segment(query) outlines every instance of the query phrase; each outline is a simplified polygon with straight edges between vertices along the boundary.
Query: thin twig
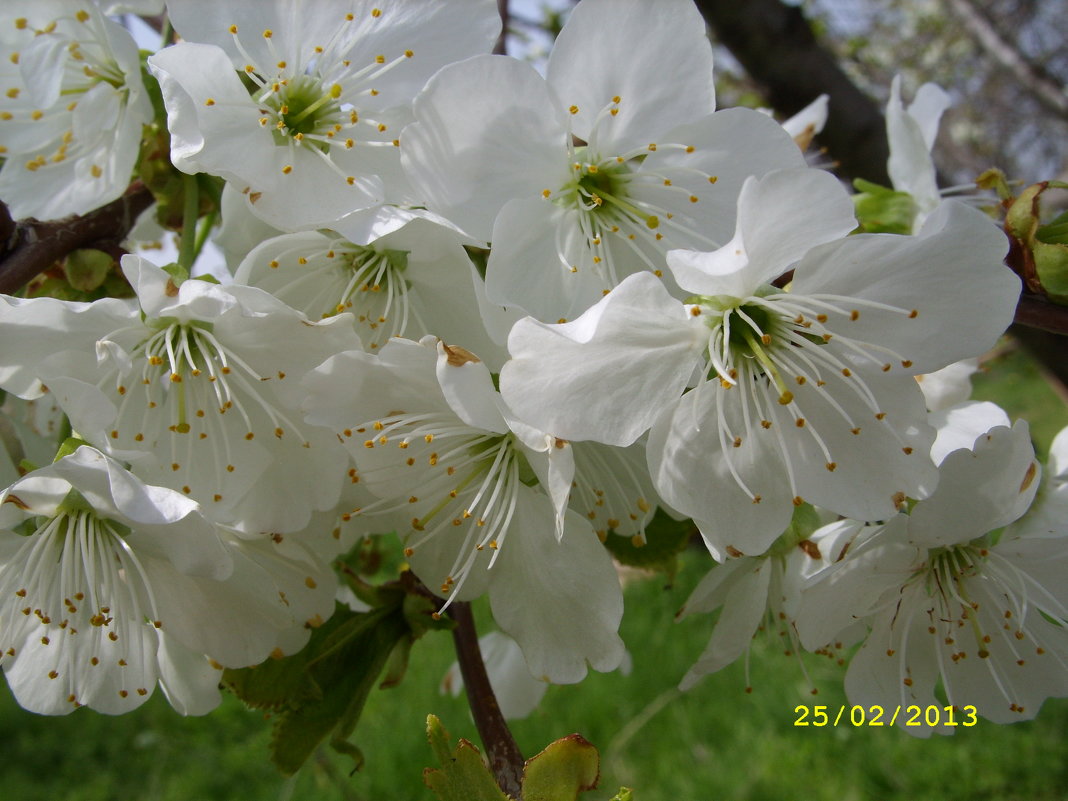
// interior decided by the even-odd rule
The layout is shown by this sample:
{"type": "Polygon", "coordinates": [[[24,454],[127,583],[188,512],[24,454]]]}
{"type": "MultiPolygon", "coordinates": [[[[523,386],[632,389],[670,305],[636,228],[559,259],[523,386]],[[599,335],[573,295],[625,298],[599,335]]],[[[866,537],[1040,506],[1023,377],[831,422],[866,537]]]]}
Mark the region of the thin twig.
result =
{"type": "Polygon", "coordinates": [[[501,711],[491,686],[481,654],[473,617],[469,604],[465,602],[454,602],[447,611],[457,624],[452,633],[469,704],[492,770],[498,784],[504,792],[513,798],[520,799],[524,759],[501,711]]]}
{"type": "Polygon", "coordinates": [[[1063,335],[1068,335],[1068,306],[1056,304],[1036,295],[1025,293],[1020,296],[1015,315],[1014,323],[1063,335]]]}
{"type": "Polygon", "coordinates": [[[39,274],[73,251],[83,247],[98,246],[107,250],[125,238],[140,214],[153,203],[153,195],[142,183],[134,182],[123,196],[83,216],[52,221],[24,220],[18,222],[13,246],[0,256],[0,293],[11,294],[19,290],[39,274]]]}

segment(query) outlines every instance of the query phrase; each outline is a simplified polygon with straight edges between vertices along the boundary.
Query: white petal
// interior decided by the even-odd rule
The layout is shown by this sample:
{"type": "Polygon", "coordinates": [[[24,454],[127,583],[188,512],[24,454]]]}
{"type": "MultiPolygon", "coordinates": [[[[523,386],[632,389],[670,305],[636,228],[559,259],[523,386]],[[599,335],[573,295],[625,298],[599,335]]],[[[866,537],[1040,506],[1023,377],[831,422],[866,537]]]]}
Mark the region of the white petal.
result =
{"type": "Polygon", "coordinates": [[[572,122],[574,134],[588,142],[598,113],[620,96],[618,115],[598,126],[598,144],[623,152],[655,141],[668,129],[714,111],[715,91],[712,76],[712,50],[705,34],[705,22],[689,0],[660,0],[654,8],[642,0],[589,0],[575,8],[556,41],[547,68],[548,80],[565,107],[578,106],[572,122]],[[665,92],[662,84],[670,76],[672,91],[665,92]]]}
{"type": "Polygon", "coordinates": [[[501,391],[508,405],[520,418],[551,434],[573,440],[591,439],[609,444],[628,445],[653,423],[663,407],[680,395],[695,368],[706,339],[706,328],[671,297],[652,273],[637,273],[625,281],[575,322],[550,327],[529,318],[516,323],[508,340],[513,358],[501,372],[501,391]]]}
{"type": "Polygon", "coordinates": [[[776,170],[760,179],[749,177],[743,185],[738,200],[737,227],[733,239],[721,248],[710,253],[671,251],[668,256],[668,264],[680,286],[696,294],[744,298],[783,273],[810,249],[822,243],[841,238],[856,226],[852,203],[834,176],[819,170],[807,169],[776,170]]]}
{"type": "Polygon", "coordinates": [[[972,450],[958,450],[947,455],[941,464],[938,487],[931,497],[916,505],[910,516],[910,534],[914,541],[927,547],[963,543],[1008,524],[1019,518],[1030,505],[1039,486],[1039,468],[1035,459],[1026,422],[1018,421],[1011,429],[998,426],[976,440],[972,450]]]}
{"type": "Polygon", "coordinates": [[[991,402],[972,401],[955,405],[930,415],[930,421],[937,429],[937,435],[931,450],[931,458],[937,464],[941,464],[948,454],[959,449],[972,449],[977,439],[996,426],[1011,427],[1012,423],[1005,411],[991,402]]]}
{"type": "Polygon", "coordinates": [[[1003,232],[983,213],[956,202],[945,202],[931,215],[918,235],[862,234],[812,250],[797,267],[792,290],[797,295],[824,293],[870,300],[898,308],[896,312],[857,305],[857,320],[842,319],[833,330],[861,341],[884,344],[912,363],[908,369],[918,373],[930,372],[956,361],[986,352],[1013,319],[1019,291],[1019,279],[1002,262],[1008,244],[1003,232]]]}
{"type": "Polygon", "coordinates": [[[564,537],[558,542],[553,533],[552,506],[533,493],[521,493],[515,527],[503,545],[490,589],[490,600],[495,621],[520,644],[532,675],[556,683],[575,683],[586,676],[588,665],[601,672],[617,668],[626,652],[617,632],[623,609],[617,574],[608,555],[588,524],[574,512],[568,515],[564,537]]]}
{"type": "MultiPolygon", "coordinates": [[[[769,559],[744,559],[739,561],[747,563],[747,568],[735,577],[708,644],[696,662],[689,670],[680,683],[679,688],[684,691],[690,689],[703,676],[716,671],[732,663],[745,652],[765,615],[768,599],[769,581],[773,568],[769,559]]],[[[713,571],[726,569],[726,564],[713,571]]]]}
{"type": "Polygon", "coordinates": [[[443,214],[472,235],[489,242],[496,213],[510,198],[539,196],[543,188],[555,189],[569,180],[564,124],[543,80],[530,65],[501,57],[482,55],[441,70],[416,98],[414,107],[415,121],[404,130],[401,140],[401,158],[411,182],[433,211],[443,214]]]}
{"type": "Polygon", "coordinates": [[[676,406],[667,408],[650,432],[647,448],[650,473],[659,494],[670,506],[694,519],[712,555],[720,561],[730,554],[760,555],[787,528],[793,511],[793,493],[784,465],[775,428],[763,428],[755,418],[747,423],[739,402],[740,390],[720,390],[718,384],[705,384],[685,394],[676,406]],[[737,448],[734,444],[736,435],[741,439],[737,448]]]}

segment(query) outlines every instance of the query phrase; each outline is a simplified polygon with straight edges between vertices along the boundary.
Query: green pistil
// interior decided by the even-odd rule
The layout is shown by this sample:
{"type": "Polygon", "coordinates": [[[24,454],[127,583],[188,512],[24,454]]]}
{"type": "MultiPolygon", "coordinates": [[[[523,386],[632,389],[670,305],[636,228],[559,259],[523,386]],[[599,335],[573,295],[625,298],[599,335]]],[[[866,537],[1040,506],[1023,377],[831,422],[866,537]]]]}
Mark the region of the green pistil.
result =
{"type": "Polygon", "coordinates": [[[742,329],[742,334],[748,346],[749,352],[758,360],[768,378],[774,383],[780,394],[779,403],[783,405],[789,404],[793,400],[793,395],[788,389],[777,368],[768,355],[763,346],[756,338],[752,329],[747,326],[742,329]]]}

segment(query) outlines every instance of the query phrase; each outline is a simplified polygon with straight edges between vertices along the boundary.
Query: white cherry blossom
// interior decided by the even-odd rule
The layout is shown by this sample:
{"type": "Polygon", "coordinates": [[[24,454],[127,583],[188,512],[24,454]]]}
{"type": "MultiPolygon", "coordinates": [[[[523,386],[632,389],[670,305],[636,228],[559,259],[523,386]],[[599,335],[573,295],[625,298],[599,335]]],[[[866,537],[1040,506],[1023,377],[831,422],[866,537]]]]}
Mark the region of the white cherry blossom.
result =
{"type": "Polygon", "coordinates": [[[130,182],[140,146],[142,126],[152,119],[152,109],[142,82],[137,46],[127,31],[103,15],[94,3],[75,0],[17,0],[5,3],[0,15],[0,154],[6,161],[0,173],[0,194],[15,217],[59,218],[72,214],[83,214],[120,196],[130,182]]]}
{"type": "Polygon", "coordinates": [[[132,463],[134,472],[146,481],[180,490],[199,501],[213,518],[252,531],[293,531],[304,528],[312,511],[330,508],[338,499],[345,468],[345,454],[331,432],[306,425],[299,415],[301,375],[331,354],[359,343],[345,315],[314,324],[270,295],[255,288],[233,285],[225,287],[194,279],[177,286],[166,272],[137,256],[125,256],[122,266],[138,294],[138,304],[107,299],[90,304],[71,304],[47,298],[0,301],[0,332],[20,331],[6,354],[12,366],[0,373],[0,386],[23,397],[40,396],[44,382],[81,436],[91,444],[132,463]]]}
{"type": "Polygon", "coordinates": [[[334,425],[355,461],[354,477],[378,500],[350,514],[364,517],[368,526],[400,533],[413,570],[430,588],[450,601],[469,600],[488,593],[496,623],[520,644],[532,675],[547,681],[576,683],[588,669],[611,670],[622,660],[623,646],[616,632],[622,612],[622,598],[615,570],[586,518],[565,507],[575,469],[569,445],[517,421],[500,400],[485,364],[464,350],[427,336],[419,343],[394,338],[374,356],[356,350],[331,357],[304,380],[309,393],[305,406],[311,423],[334,425]]]}
{"type": "Polygon", "coordinates": [[[583,0],[572,12],[553,49],[544,80],[530,65],[503,57],[479,56],[441,70],[415,100],[415,119],[401,136],[401,157],[410,180],[432,210],[448,217],[473,237],[493,244],[487,269],[488,298],[550,322],[577,316],[626,276],[640,269],[663,273],[663,254],[671,247],[715,248],[729,237],[738,189],[746,176],[803,164],[803,157],[788,135],[768,117],[742,108],[716,112],[711,50],[702,18],[690,0],[665,0],[652,5],[641,0],[583,0]]]}
{"type": "Polygon", "coordinates": [[[784,530],[794,507],[804,501],[860,519],[886,519],[906,496],[923,497],[938,477],[927,455],[933,435],[914,376],[988,348],[1011,320],[1020,282],[1001,263],[1006,240],[984,215],[958,204],[943,205],[917,236],[865,235],[842,238],[854,225],[849,199],[832,176],[815,170],[792,170],[748,180],[739,199],[738,228],[732,241],[715,252],[671,251],[667,260],[679,285],[694,294],[685,304],[673,299],[651,274],[634,274],[573,323],[550,326],[527,318],[514,326],[508,343],[513,358],[501,371],[503,397],[523,419],[568,439],[627,445],[649,430],[649,468],[663,501],[696,521],[714,555],[761,553],[784,530]],[[789,292],[771,283],[792,267],[789,292]]]}
{"type": "Polygon", "coordinates": [[[362,245],[332,232],[318,231],[289,234],[265,241],[250,252],[237,269],[234,281],[263,289],[313,319],[323,319],[345,311],[351,314],[364,347],[374,351],[395,335],[414,339],[429,333],[459,343],[480,354],[499,349],[490,342],[479,312],[475,284],[482,282],[462,246],[463,240],[453,230],[418,217],[362,245]]]}
{"type": "MultiPolygon", "coordinates": [[[[1034,530],[1026,512],[1038,488],[1040,469],[1034,457],[1025,422],[1010,428],[1000,425],[980,435],[970,446],[950,451],[941,461],[939,487],[929,498],[877,525],[844,520],[813,536],[822,546],[829,533],[837,537],[829,567],[815,575],[803,593],[797,624],[803,643],[811,649],[829,641],[843,627],[862,620],[871,630],[850,663],[845,686],[851,703],[885,707],[942,705],[934,690],[941,683],[946,703],[957,708],[958,726],[967,705],[994,722],[1004,723],[1033,718],[1045,698],[1068,695],[1068,637],[1065,633],[1068,609],[1063,573],[1068,556],[1063,498],[1059,499],[1060,523],[1055,531],[1034,530]]],[[[950,441],[957,441],[968,418],[982,419],[989,414],[981,404],[965,410],[950,441]]],[[[939,726],[904,727],[915,736],[954,732],[943,714],[939,726]]]]}
{"type": "Polygon", "coordinates": [[[185,41],[156,53],[148,61],[163,90],[172,142],[171,158],[177,168],[188,173],[203,171],[225,178],[245,195],[253,212],[275,227],[290,230],[326,225],[355,210],[383,203],[411,201],[399,164],[396,146],[401,127],[410,119],[409,103],[427,79],[444,64],[490,49],[500,27],[495,5],[491,0],[463,0],[448,3],[394,2],[376,5],[369,0],[319,0],[311,4],[285,0],[248,4],[222,4],[209,0],[173,0],[167,6],[174,25],[185,41]]]}

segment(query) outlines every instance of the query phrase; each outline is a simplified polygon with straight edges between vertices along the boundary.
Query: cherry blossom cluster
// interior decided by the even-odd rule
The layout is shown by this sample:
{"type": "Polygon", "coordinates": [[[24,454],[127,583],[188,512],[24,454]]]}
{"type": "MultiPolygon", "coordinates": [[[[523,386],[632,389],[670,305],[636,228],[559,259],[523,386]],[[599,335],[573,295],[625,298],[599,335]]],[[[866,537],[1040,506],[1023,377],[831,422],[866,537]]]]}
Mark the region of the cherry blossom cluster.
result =
{"type": "Polygon", "coordinates": [[[1009,243],[992,219],[972,205],[940,196],[929,153],[947,95],[926,85],[906,109],[896,80],[887,114],[893,188],[913,199],[907,233],[860,233],[852,195],[833,174],[809,165],[792,132],[810,139],[824,104],[783,126],[759,110],[716,107],[711,46],[692,0],[581,0],[559,36],[545,69],[490,52],[501,28],[494,0],[275,0],[265,3],[168,0],[165,10],[179,40],[140,61],[131,34],[89,0],[17,0],[0,9],[0,196],[17,217],[84,214],[119,196],[137,174],[143,127],[163,113],[175,170],[223,180],[218,241],[228,260],[228,281],[199,280],[132,254],[121,260],[134,297],[86,301],[0,296],[4,408],[27,451],[46,455],[0,494],[0,663],[20,704],[54,715],[85,705],[110,713],[135,708],[158,684],[178,711],[203,714],[217,702],[218,671],[296,652],[333,610],[337,579],[330,562],[362,536],[390,535],[440,606],[487,596],[496,625],[519,645],[508,660],[538,682],[573,682],[624,663],[622,590],[605,539],[619,535],[640,546],[656,537],[655,514],[694,521],[712,567],[680,614],[720,611],[708,648],[682,681],[684,687],[746,654],[754,632],[769,619],[799,648],[843,658],[860,642],[844,679],[853,704],[934,704],[935,690],[999,723],[1033,717],[1046,697],[1068,695],[1068,585],[1059,577],[1068,558],[1068,439],[1062,433],[1043,472],[1023,424],[968,398],[965,361],[990,349],[1012,320],[1020,282],[1003,262],[1009,243]]]}

